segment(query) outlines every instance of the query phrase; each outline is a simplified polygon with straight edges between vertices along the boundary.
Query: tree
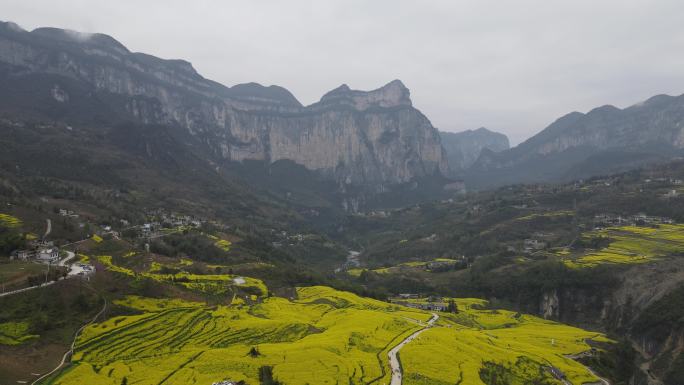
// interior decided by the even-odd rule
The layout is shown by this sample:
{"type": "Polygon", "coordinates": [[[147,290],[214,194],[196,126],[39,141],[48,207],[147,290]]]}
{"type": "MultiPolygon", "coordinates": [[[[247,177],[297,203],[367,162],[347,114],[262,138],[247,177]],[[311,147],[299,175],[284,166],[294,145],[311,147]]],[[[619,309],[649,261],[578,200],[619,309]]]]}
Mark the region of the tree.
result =
{"type": "Polygon", "coordinates": [[[457,313],[459,312],[457,306],[457,305],[454,300],[455,299],[451,299],[448,301],[447,310],[448,312],[453,313],[457,313]]]}
{"type": "Polygon", "coordinates": [[[251,347],[251,348],[248,354],[250,357],[255,358],[261,355],[257,347],[251,347]]]}
{"type": "Polygon", "coordinates": [[[259,368],[259,378],[261,385],[282,385],[282,383],[278,381],[273,378],[273,374],[272,367],[270,366],[263,366],[259,368]]]}

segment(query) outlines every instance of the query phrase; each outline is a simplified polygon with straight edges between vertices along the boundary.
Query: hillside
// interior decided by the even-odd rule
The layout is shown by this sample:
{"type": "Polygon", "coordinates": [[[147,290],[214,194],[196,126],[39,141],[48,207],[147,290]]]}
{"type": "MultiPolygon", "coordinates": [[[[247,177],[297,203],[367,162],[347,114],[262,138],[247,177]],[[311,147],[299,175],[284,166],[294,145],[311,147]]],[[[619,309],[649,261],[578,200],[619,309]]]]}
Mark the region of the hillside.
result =
{"type": "MultiPolygon", "coordinates": [[[[289,299],[269,296],[264,292],[248,295],[246,284],[238,284],[232,299],[217,305],[199,301],[192,293],[202,293],[206,287],[191,284],[186,286],[185,300],[176,297],[157,298],[113,292],[103,295],[110,301],[107,317],[85,328],[77,339],[70,367],[48,381],[53,384],[70,384],[81,382],[96,384],[143,383],[167,382],[171,383],[200,384],[226,380],[251,384],[265,383],[265,375],[285,384],[336,383],[343,381],[366,383],[387,383],[391,372],[387,358],[390,349],[413,333],[422,330],[426,331],[402,349],[402,369],[407,383],[449,383],[460,378],[471,384],[485,384],[491,365],[523,380],[542,379],[548,384],[560,383],[556,377],[561,373],[570,381],[593,381],[597,378],[581,364],[564,356],[589,351],[592,343],[611,342],[599,333],[585,331],[530,316],[492,309],[483,300],[457,299],[458,313],[440,313],[437,324],[426,329],[426,322],[434,313],[361,297],[322,286],[298,287],[289,299]],[[459,370],[441,371],[444,361],[457,360],[462,348],[481,352],[481,358],[462,366],[459,370]],[[447,348],[447,356],[438,353],[438,345],[431,342],[436,334],[439,340],[458,338],[463,346],[447,348]],[[490,338],[495,338],[498,342],[493,346],[490,338]],[[525,368],[519,367],[521,360],[525,362],[525,368]]],[[[110,256],[92,257],[105,262],[99,274],[109,275],[111,279],[129,279],[127,268],[110,263],[110,256]]],[[[135,263],[135,256],[123,256],[126,264],[135,263]]],[[[180,274],[175,274],[177,284],[184,285],[180,274]]],[[[246,278],[250,282],[265,288],[260,281],[246,278]]],[[[206,275],[206,279],[218,279],[218,275],[206,275]]]]}

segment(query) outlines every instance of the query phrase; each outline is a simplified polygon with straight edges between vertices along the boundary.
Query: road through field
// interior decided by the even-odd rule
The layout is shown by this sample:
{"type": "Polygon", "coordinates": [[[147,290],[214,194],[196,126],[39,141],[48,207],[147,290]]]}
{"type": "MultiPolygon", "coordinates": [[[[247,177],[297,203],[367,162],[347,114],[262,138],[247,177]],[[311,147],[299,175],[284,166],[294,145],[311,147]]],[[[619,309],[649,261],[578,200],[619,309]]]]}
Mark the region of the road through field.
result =
{"type": "Polygon", "coordinates": [[[403,377],[402,374],[402,370],[398,356],[399,351],[402,347],[410,342],[427,329],[430,328],[439,317],[436,313],[432,313],[432,318],[427,322],[427,326],[415,332],[409,336],[389,351],[388,355],[391,371],[392,372],[390,385],[401,385],[403,377]]]}

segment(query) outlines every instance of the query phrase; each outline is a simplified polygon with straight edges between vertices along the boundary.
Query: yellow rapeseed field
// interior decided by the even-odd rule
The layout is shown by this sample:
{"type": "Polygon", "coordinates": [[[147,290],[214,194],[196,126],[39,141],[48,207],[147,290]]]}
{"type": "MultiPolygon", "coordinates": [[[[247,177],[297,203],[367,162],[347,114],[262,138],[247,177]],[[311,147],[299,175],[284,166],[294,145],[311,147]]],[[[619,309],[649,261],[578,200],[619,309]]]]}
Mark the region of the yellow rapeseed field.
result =
{"type": "Polygon", "coordinates": [[[586,267],[592,267],[602,264],[639,264],[651,262],[675,254],[684,253],[684,225],[677,224],[673,225],[664,224],[656,228],[629,226],[615,227],[589,232],[583,235],[584,238],[599,237],[605,237],[611,241],[609,246],[599,250],[587,252],[577,258],[566,258],[565,262],[568,266],[577,268],[586,267]]]}
{"type": "MultiPolygon", "coordinates": [[[[209,384],[225,379],[258,384],[259,367],[271,366],[277,379],[287,385],[322,384],[389,384],[387,352],[410,334],[421,329],[431,316],[428,312],[399,306],[324,287],[298,287],[296,300],[272,297],[250,305],[238,300],[230,306],[211,306],[177,299],[155,299],[133,296],[115,301],[115,305],[130,308],[134,315],[119,315],[86,328],[77,340],[72,366],[51,383],[56,384],[120,384],[124,381],[130,384],[209,384]],[[253,347],[258,354],[249,354],[253,347]]],[[[485,360],[512,366],[519,357],[524,357],[528,366],[551,365],[563,371],[573,382],[596,379],[581,364],[563,356],[589,350],[585,338],[604,339],[601,335],[528,316],[501,310],[485,310],[486,302],[478,299],[458,299],[459,315],[441,313],[440,321],[402,349],[400,353],[406,384],[452,384],[463,378],[463,384],[480,384],[478,374],[485,360]]]]}

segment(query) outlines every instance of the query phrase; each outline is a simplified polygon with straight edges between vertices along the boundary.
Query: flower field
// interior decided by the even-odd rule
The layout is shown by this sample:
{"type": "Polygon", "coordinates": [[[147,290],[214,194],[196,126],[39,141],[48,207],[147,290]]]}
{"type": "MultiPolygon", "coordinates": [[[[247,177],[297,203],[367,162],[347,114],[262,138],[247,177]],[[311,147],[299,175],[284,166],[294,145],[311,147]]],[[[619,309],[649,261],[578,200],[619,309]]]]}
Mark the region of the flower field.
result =
{"type": "Polygon", "coordinates": [[[431,316],[427,313],[404,308],[323,287],[298,288],[298,300],[292,301],[281,298],[269,298],[256,305],[206,307],[202,304],[175,300],[160,300],[138,297],[129,297],[115,304],[142,311],[142,314],[115,317],[85,329],[77,343],[74,358],[76,364],[53,383],[58,384],[88,383],[93,384],[120,384],[125,376],[127,383],[207,384],[224,379],[242,380],[258,385],[258,371],[261,366],[272,366],[276,377],[287,384],[334,384],[343,379],[350,379],[358,383],[367,383],[387,373],[386,353],[388,346],[419,328],[417,320],[425,321],[431,316]],[[255,346],[259,353],[256,357],[247,353],[255,346]]]}
{"type": "Polygon", "coordinates": [[[115,264],[111,256],[98,256],[97,260],[105,266],[108,270],[134,277],[137,276],[153,279],[162,282],[173,283],[184,287],[188,289],[218,295],[229,293],[230,287],[237,286],[243,288],[249,288],[259,296],[264,296],[269,292],[264,283],[260,280],[248,277],[239,277],[227,274],[193,274],[185,272],[180,272],[173,274],[162,274],[157,272],[161,269],[162,265],[157,263],[152,263],[150,270],[146,272],[137,272],[129,268],[115,264]],[[240,279],[238,284],[236,278],[240,279]]]}
{"type": "MultiPolygon", "coordinates": [[[[395,266],[380,268],[369,270],[379,274],[387,274],[392,273],[399,272],[403,269],[410,268],[421,269],[425,269],[428,264],[432,262],[447,262],[455,263],[459,261],[455,259],[445,258],[437,258],[427,261],[416,261],[406,262],[399,264],[395,266]]],[[[347,270],[347,274],[355,277],[359,277],[363,271],[368,270],[361,268],[355,268],[347,270]]]]}
{"type": "Polygon", "coordinates": [[[8,228],[17,228],[21,226],[22,224],[21,220],[13,216],[8,214],[0,213],[0,226],[2,226],[8,228]]]}
{"type": "Polygon", "coordinates": [[[590,332],[534,317],[503,310],[479,310],[470,307],[474,304],[483,305],[484,301],[468,299],[456,299],[460,312],[456,315],[443,315],[438,327],[428,329],[401,351],[401,361],[405,372],[404,385],[442,384],[485,385],[480,376],[483,363],[489,362],[502,366],[510,370],[512,378],[526,384],[539,376],[552,383],[558,382],[545,367],[554,367],[562,372],[571,383],[576,384],[599,381],[584,366],[565,356],[584,352],[591,348],[584,340],[608,341],[601,334],[590,332]]]}
{"type": "MultiPolygon", "coordinates": [[[[172,299],[155,299],[131,296],[115,301],[115,305],[131,309],[137,314],[116,316],[86,328],[77,340],[72,366],[54,380],[53,384],[119,384],[123,383],[154,384],[209,384],[226,379],[258,384],[259,368],[272,366],[274,375],[283,384],[389,384],[387,351],[418,329],[432,316],[427,312],[398,306],[325,287],[298,287],[296,300],[270,297],[257,304],[208,307],[203,303],[172,299]]],[[[574,383],[596,380],[586,368],[563,355],[580,353],[589,349],[584,339],[606,340],[601,335],[528,316],[500,310],[483,310],[484,301],[475,299],[458,299],[459,314],[442,313],[436,326],[427,330],[400,352],[406,384],[452,384],[462,379],[462,384],[481,384],[479,373],[486,360],[516,369],[524,361],[521,373],[540,373],[542,366],[555,366],[574,383]]]]}

